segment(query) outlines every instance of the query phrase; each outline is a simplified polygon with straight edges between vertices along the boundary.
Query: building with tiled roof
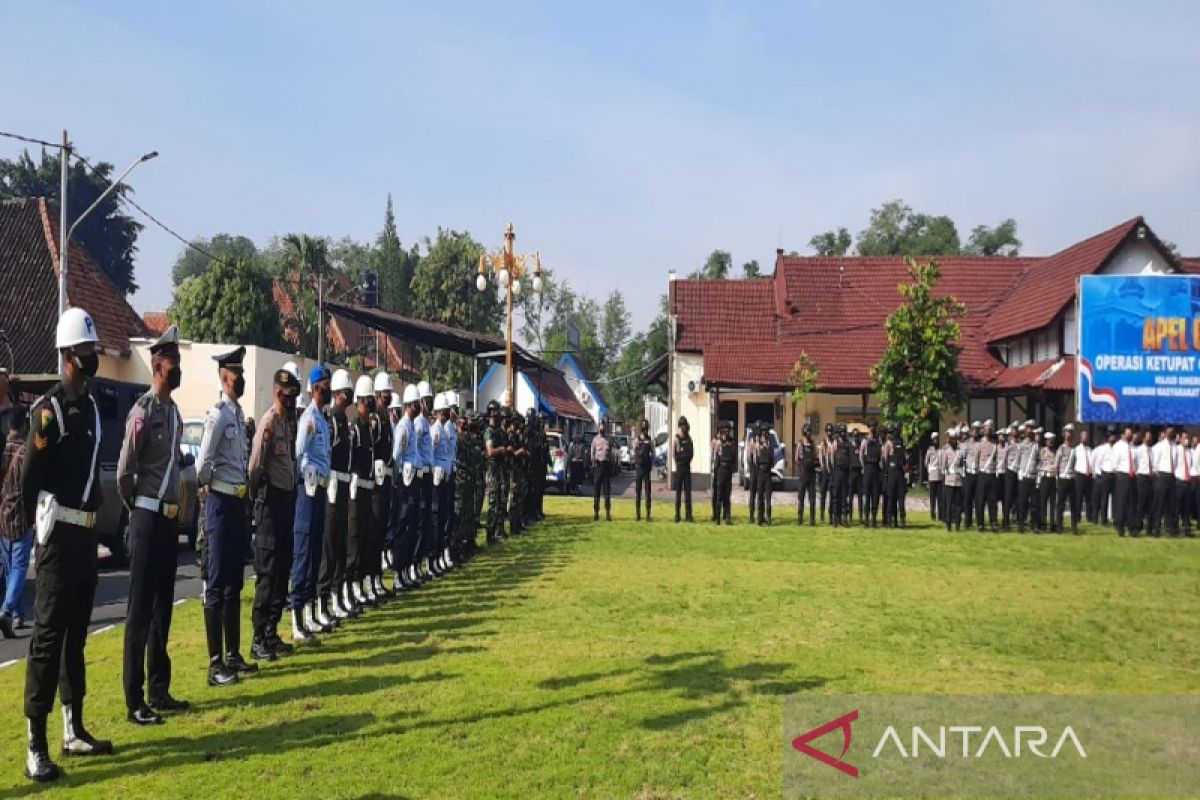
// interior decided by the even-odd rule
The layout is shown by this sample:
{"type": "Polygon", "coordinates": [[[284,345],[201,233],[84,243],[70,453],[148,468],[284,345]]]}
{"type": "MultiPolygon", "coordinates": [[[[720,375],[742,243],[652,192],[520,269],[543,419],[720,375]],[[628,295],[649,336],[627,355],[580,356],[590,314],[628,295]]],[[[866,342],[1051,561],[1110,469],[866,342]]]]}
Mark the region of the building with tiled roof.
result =
{"type": "MultiPolygon", "coordinates": [[[[561,371],[547,366],[539,369],[518,369],[515,374],[516,395],[513,408],[523,415],[533,408],[548,417],[550,427],[563,432],[568,438],[595,427],[591,414],[579,401],[561,371]]],[[[492,363],[479,382],[475,402],[476,408],[484,409],[491,400],[501,402],[506,388],[504,364],[492,363]]]]}
{"type": "MultiPolygon", "coordinates": [[[[870,371],[886,347],[885,320],[903,301],[897,289],[908,274],[902,257],[844,257],[788,256],[779,250],[773,275],[751,280],[670,280],[669,309],[674,325],[674,344],[667,373],[672,418],[687,415],[699,442],[712,437],[717,420],[732,420],[740,437],[751,422],[768,421],[789,448],[788,467],[801,424],[808,422],[819,432],[826,423],[871,421],[880,415],[871,391],[870,371]],[[802,352],[818,367],[818,388],[798,406],[791,405],[789,374],[802,352]]],[[[1141,217],[1137,217],[1046,257],[940,256],[941,278],[936,292],[957,298],[968,310],[961,323],[959,370],[971,394],[967,408],[946,411],[940,426],[965,419],[992,419],[998,424],[1032,417],[1052,427],[1074,418],[1075,290],[1082,275],[1187,272],[1200,273],[1200,259],[1175,257],[1141,217]]],[[[710,470],[707,448],[698,448],[693,468],[700,481],[710,470]]]]}
{"type": "Polygon", "coordinates": [[[159,336],[169,327],[170,323],[166,312],[156,311],[148,311],[142,313],[142,320],[147,329],[148,333],[153,336],[159,336]]]}
{"type": "MultiPolygon", "coordinates": [[[[12,347],[11,371],[21,374],[48,374],[57,370],[57,355],[54,344],[58,313],[59,246],[57,219],[44,198],[25,198],[0,201],[0,278],[6,288],[0,296],[0,323],[12,347]]],[[[93,317],[100,336],[102,377],[123,378],[131,349],[130,340],[147,334],[142,320],[87,252],[75,239],[69,243],[66,296],[68,305],[82,307],[93,317]]],[[[8,358],[5,350],[0,357],[8,358]]]]}

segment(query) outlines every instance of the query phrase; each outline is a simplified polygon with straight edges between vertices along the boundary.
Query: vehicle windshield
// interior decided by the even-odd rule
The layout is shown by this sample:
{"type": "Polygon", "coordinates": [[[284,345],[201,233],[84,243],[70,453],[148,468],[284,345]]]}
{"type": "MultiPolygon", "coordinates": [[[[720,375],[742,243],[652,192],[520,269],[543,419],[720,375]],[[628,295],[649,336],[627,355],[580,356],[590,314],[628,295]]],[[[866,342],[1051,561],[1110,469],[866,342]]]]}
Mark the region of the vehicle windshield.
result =
{"type": "Polygon", "coordinates": [[[614,437],[614,444],[619,447],[625,447],[629,446],[630,442],[628,435],[618,435],[614,437]]]}
{"type": "Polygon", "coordinates": [[[203,423],[185,423],[181,438],[181,445],[192,445],[197,447],[201,444],[203,433],[203,423]]]}

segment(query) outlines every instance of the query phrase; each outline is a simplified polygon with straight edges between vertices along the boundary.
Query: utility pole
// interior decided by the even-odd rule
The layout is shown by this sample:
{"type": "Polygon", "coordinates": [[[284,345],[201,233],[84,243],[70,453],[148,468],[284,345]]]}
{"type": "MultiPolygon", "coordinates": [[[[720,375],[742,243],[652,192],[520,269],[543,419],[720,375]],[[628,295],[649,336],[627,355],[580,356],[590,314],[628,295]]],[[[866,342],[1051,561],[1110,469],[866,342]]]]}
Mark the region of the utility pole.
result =
{"type": "MultiPolygon", "coordinates": [[[[59,275],[58,318],[62,316],[66,309],[66,295],[68,259],[67,255],[68,245],[68,175],[70,151],[67,130],[64,129],[60,157],[60,200],[59,219],[60,225],[59,248],[59,275]]],[[[58,355],[57,367],[60,375],[63,371],[63,355],[61,351],[57,351],[58,355]]]]}

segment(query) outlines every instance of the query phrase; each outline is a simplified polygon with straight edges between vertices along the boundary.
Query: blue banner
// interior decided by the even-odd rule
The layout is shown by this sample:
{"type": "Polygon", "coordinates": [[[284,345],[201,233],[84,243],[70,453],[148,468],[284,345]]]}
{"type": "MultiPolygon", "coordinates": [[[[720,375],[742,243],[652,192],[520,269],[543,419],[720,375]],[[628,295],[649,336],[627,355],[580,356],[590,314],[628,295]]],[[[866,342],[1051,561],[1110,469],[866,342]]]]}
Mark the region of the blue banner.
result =
{"type": "Polygon", "coordinates": [[[1115,275],[1081,277],[1079,296],[1079,348],[1077,362],[1077,400],[1081,422],[1121,422],[1147,424],[1200,424],[1200,275],[1115,275]]]}

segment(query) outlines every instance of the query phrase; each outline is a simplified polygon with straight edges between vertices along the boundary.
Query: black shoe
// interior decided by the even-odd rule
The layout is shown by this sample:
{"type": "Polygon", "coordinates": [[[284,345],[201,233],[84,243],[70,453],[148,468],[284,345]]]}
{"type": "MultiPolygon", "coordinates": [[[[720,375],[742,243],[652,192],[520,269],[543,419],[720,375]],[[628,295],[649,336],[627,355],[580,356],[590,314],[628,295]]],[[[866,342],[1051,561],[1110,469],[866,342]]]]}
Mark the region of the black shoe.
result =
{"type": "Polygon", "coordinates": [[[240,653],[228,653],[225,662],[228,669],[239,675],[248,675],[257,673],[259,670],[258,664],[247,663],[240,653]]]}
{"type": "Polygon", "coordinates": [[[189,701],[177,699],[168,693],[161,697],[151,699],[149,704],[151,708],[158,712],[172,712],[170,713],[185,712],[191,709],[189,701]]]}
{"type": "Polygon", "coordinates": [[[210,663],[207,679],[209,687],[222,687],[238,683],[238,677],[236,673],[229,669],[219,657],[215,657],[210,663]]]}
{"type": "Polygon", "coordinates": [[[62,773],[58,767],[50,758],[46,732],[47,722],[46,717],[28,720],[28,746],[25,773],[28,778],[37,782],[49,782],[58,779],[62,773]]]}
{"type": "Polygon", "coordinates": [[[277,657],[276,652],[271,648],[269,643],[261,639],[256,638],[252,643],[251,652],[251,659],[258,661],[275,661],[277,657]]]}
{"type": "Polygon", "coordinates": [[[14,628],[17,630],[22,630],[28,627],[27,623],[25,619],[21,617],[15,617],[14,620],[14,628]]]}
{"type": "Polygon", "coordinates": [[[93,756],[110,755],[114,753],[114,748],[112,742],[108,740],[97,739],[91,735],[84,725],[82,702],[63,707],[64,729],[62,748],[63,754],[69,756],[93,756]]]}
{"type": "Polygon", "coordinates": [[[0,615],[0,634],[2,634],[4,639],[11,639],[18,638],[14,630],[11,617],[6,613],[0,615]]]}
{"type": "Polygon", "coordinates": [[[598,512],[594,512],[594,517],[593,521],[599,521],[599,514],[598,512]]]}
{"type": "Polygon", "coordinates": [[[294,654],[295,650],[294,646],[282,640],[277,633],[272,632],[267,641],[267,645],[276,656],[290,656],[294,654]]]}
{"type": "Polygon", "coordinates": [[[144,703],[137,708],[128,712],[127,719],[130,723],[141,726],[158,725],[164,722],[163,717],[158,714],[144,703]]]}

